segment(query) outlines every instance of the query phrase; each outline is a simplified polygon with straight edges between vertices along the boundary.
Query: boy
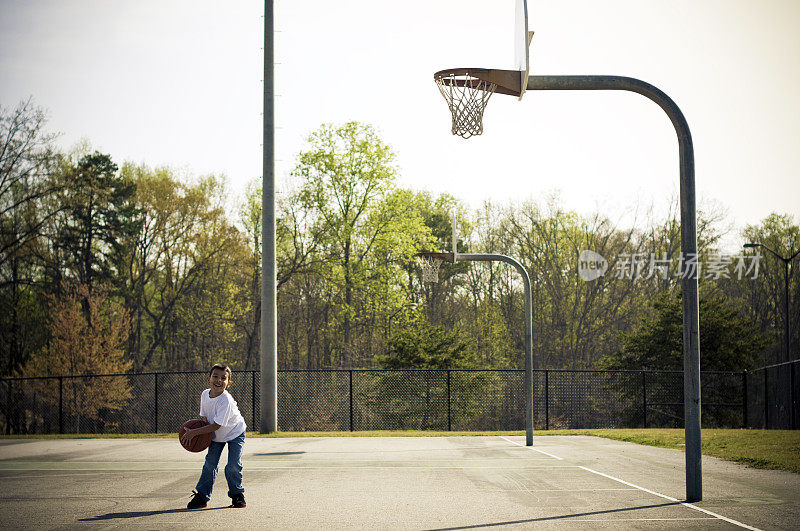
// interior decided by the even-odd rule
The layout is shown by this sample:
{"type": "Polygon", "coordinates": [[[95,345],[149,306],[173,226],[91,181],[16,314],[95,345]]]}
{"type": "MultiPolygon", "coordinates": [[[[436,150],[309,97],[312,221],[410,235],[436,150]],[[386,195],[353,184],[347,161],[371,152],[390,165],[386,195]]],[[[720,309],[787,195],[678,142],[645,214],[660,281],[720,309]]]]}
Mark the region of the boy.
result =
{"type": "Polygon", "coordinates": [[[212,491],[222,450],[226,443],[228,444],[228,461],[225,467],[225,474],[228,485],[228,495],[232,500],[232,506],[238,508],[246,507],[242,482],[242,467],[241,458],[245,436],[246,425],[236,402],[226,389],[230,384],[231,369],[226,364],[215,364],[211,369],[209,375],[209,388],[201,393],[200,417],[209,424],[199,428],[187,430],[182,437],[183,442],[188,442],[195,436],[206,433],[213,433],[212,441],[207,454],[200,478],[193,493],[193,498],[187,505],[187,509],[197,509],[206,507],[212,491]]]}

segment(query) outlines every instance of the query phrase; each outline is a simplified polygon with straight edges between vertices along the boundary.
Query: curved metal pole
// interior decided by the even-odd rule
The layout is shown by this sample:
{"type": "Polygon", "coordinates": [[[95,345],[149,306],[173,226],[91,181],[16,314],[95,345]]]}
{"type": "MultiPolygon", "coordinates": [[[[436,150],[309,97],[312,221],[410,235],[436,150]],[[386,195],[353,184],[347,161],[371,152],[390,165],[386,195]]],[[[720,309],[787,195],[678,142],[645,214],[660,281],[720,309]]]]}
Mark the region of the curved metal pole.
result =
{"type": "MultiPolygon", "coordinates": [[[[526,90],[622,90],[638,93],[657,103],[671,120],[678,137],[680,164],[681,248],[684,257],[697,257],[694,159],[691,135],[685,118],[675,102],[662,91],[654,86],[634,78],[615,76],[529,76],[526,90]]],[[[682,278],[684,383],[685,446],[686,472],[686,500],[692,502],[702,500],[701,454],[700,449],[701,428],[699,322],[697,270],[682,278]]]]}
{"type": "Polygon", "coordinates": [[[521,263],[514,259],[505,255],[493,254],[482,254],[454,253],[454,262],[461,261],[501,261],[513,265],[523,278],[525,303],[525,368],[526,422],[526,446],[532,446],[533,442],[533,382],[532,378],[533,372],[532,333],[532,304],[531,285],[529,275],[521,263]]]}

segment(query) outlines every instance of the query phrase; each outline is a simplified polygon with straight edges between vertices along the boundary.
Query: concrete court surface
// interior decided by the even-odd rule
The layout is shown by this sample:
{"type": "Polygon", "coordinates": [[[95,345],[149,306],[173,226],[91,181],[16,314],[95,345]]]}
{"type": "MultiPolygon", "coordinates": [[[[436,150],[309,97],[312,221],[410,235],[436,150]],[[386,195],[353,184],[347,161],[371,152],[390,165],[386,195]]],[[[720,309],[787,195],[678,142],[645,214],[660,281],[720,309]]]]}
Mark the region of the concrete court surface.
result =
{"type": "Polygon", "coordinates": [[[534,436],[534,447],[524,447],[524,437],[247,438],[244,457],[247,509],[230,509],[225,479],[221,470],[208,509],[193,511],[184,509],[201,470],[204,455],[185,452],[174,439],[0,439],[0,528],[72,529],[77,528],[205,529],[220,526],[238,529],[474,529],[503,528],[588,529],[671,528],[719,529],[728,528],[796,529],[800,526],[800,475],[786,472],[758,470],[712,458],[703,457],[704,501],[684,505],[684,453],[585,436],[534,436]]]}

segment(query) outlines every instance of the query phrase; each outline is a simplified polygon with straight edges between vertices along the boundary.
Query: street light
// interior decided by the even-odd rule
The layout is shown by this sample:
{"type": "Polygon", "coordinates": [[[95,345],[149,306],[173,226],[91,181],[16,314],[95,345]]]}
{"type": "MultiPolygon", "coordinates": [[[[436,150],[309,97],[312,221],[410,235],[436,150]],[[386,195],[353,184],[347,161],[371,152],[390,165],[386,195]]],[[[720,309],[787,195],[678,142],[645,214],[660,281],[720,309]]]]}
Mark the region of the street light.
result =
{"type": "Polygon", "coordinates": [[[790,317],[789,292],[789,285],[788,281],[789,275],[789,263],[800,254],[800,251],[795,252],[791,257],[784,257],[763,244],[756,242],[744,244],[743,248],[756,248],[761,247],[768,251],[784,263],[784,358],[784,362],[790,361],[790,338],[789,334],[790,330],[789,321],[790,317]]]}

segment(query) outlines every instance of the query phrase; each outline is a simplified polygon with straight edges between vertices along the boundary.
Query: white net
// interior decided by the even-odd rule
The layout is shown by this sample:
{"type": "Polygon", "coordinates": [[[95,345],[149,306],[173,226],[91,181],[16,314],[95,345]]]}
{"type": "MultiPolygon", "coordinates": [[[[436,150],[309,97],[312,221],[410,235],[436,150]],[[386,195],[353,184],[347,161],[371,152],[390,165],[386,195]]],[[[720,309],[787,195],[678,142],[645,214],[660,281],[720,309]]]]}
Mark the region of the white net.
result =
{"type": "Polygon", "coordinates": [[[442,261],[435,258],[425,257],[421,257],[422,277],[422,281],[425,283],[438,283],[438,274],[442,261]]]}
{"type": "Polygon", "coordinates": [[[449,74],[435,77],[438,88],[448,104],[452,118],[452,134],[467,138],[482,134],[483,130],[482,121],[484,110],[491,96],[497,88],[496,84],[479,79],[466,73],[467,74],[449,74]]]}

